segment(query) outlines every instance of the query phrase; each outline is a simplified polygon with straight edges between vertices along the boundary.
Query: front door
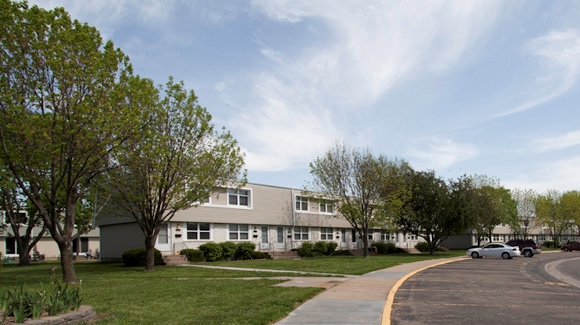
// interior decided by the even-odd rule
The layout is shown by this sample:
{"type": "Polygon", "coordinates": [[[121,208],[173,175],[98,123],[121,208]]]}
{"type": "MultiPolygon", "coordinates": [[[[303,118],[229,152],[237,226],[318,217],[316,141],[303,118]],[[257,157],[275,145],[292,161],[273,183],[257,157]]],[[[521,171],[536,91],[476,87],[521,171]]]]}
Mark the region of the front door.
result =
{"type": "Polygon", "coordinates": [[[269,250],[269,227],[265,226],[262,226],[261,229],[261,234],[260,249],[263,250],[269,250]]]}
{"type": "Polygon", "coordinates": [[[279,226],[276,230],[276,249],[279,249],[284,250],[285,248],[284,231],[284,227],[279,226]]]}
{"type": "Polygon", "coordinates": [[[159,234],[158,234],[157,238],[157,242],[155,246],[155,248],[162,252],[170,252],[171,250],[170,237],[168,224],[167,223],[163,223],[160,228],[159,234]]]}

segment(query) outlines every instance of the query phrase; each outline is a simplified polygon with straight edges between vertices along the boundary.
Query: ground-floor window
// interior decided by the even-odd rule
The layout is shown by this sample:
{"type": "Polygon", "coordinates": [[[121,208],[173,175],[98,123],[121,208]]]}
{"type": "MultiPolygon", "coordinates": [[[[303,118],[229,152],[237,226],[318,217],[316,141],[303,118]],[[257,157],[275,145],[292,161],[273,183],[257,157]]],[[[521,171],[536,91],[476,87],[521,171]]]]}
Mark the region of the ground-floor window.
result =
{"type": "Polygon", "coordinates": [[[499,242],[500,240],[500,235],[498,234],[493,234],[493,241],[495,242],[499,242]]]}
{"type": "Polygon", "coordinates": [[[382,241],[386,241],[390,240],[390,233],[385,230],[381,230],[380,236],[381,240],[382,241]]]}
{"type": "Polygon", "coordinates": [[[77,250],[78,246],[78,240],[73,240],[73,252],[77,253],[81,253],[89,251],[88,250],[88,242],[89,242],[88,238],[84,237],[86,238],[81,237],[80,240],[80,251],[77,250]]]}
{"type": "Polygon", "coordinates": [[[211,238],[210,233],[210,224],[208,223],[187,223],[187,239],[190,240],[208,240],[211,238]]]}
{"type": "Polygon", "coordinates": [[[296,226],[298,227],[294,227],[294,240],[309,240],[309,228],[307,227],[302,227],[296,226]]]}
{"type": "Polygon", "coordinates": [[[347,232],[346,229],[341,229],[341,241],[342,243],[346,243],[347,239],[346,240],[347,235],[346,237],[347,232]]]}
{"type": "Polygon", "coordinates": [[[323,227],[321,229],[321,240],[333,240],[333,228],[323,227]]]}
{"type": "Polygon", "coordinates": [[[249,226],[247,225],[243,225],[231,224],[233,225],[229,225],[229,239],[232,240],[248,240],[249,238],[249,226]]]}

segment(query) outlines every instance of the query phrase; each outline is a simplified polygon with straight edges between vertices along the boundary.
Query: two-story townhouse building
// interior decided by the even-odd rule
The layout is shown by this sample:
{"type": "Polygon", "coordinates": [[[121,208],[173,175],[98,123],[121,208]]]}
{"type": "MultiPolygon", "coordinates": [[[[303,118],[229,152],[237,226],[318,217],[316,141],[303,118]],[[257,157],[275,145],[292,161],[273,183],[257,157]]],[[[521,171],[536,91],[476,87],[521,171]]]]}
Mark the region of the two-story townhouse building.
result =
{"type": "MultiPolygon", "coordinates": [[[[304,194],[301,190],[275,186],[250,183],[240,189],[228,188],[218,188],[208,200],[195,207],[178,212],[171,221],[163,225],[157,240],[156,248],[164,254],[178,254],[181,249],[188,248],[194,249],[207,242],[221,242],[230,241],[234,242],[249,241],[254,242],[258,251],[288,251],[299,247],[304,241],[335,241],[340,249],[353,249],[362,248],[362,243],[347,220],[336,212],[334,201],[315,199],[304,194]]],[[[101,253],[103,259],[119,259],[127,249],[144,247],[144,237],[136,222],[131,218],[109,215],[98,219],[97,223],[101,230],[101,253]]],[[[413,247],[418,239],[400,234],[393,234],[377,229],[368,233],[370,241],[394,241],[405,247],[413,247]]]]}

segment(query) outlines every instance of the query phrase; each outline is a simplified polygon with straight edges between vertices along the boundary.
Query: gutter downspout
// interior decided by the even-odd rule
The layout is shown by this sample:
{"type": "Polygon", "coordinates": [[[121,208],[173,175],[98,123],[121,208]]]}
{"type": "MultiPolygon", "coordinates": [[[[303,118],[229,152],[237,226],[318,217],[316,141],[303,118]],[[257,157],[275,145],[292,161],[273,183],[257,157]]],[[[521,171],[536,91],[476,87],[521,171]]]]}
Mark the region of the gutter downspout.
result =
{"type": "Polygon", "coordinates": [[[290,234],[291,240],[290,238],[291,246],[291,251],[294,247],[294,241],[293,236],[295,224],[295,204],[294,199],[295,201],[294,189],[291,189],[291,211],[292,217],[291,236],[290,234]]]}

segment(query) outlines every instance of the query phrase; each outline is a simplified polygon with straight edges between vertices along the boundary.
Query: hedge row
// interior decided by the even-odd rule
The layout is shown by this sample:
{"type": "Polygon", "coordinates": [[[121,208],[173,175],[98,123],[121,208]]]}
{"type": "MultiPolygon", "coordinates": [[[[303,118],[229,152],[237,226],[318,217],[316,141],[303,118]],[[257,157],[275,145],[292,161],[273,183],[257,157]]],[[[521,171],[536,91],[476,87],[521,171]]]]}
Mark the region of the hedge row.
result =
{"type": "MultiPolygon", "coordinates": [[[[133,249],[123,252],[122,256],[125,266],[131,267],[136,266],[146,266],[146,248],[137,248],[137,249],[133,249]]],[[[154,255],[154,265],[165,265],[165,262],[163,260],[161,252],[155,248],[154,255]]]]}
{"type": "Polygon", "coordinates": [[[180,254],[185,255],[190,262],[202,262],[204,261],[211,262],[223,260],[236,260],[259,259],[266,258],[266,254],[255,250],[255,244],[251,242],[242,242],[238,243],[230,242],[225,242],[219,243],[209,242],[199,246],[198,250],[192,249],[185,249],[180,252],[180,254]]]}
{"type": "Polygon", "coordinates": [[[333,255],[338,245],[336,242],[328,242],[320,241],[313,244],[313,243],[309,242],[305,242],[297,249],[297,253],[302,257],[312,257],[333,255]]]}

